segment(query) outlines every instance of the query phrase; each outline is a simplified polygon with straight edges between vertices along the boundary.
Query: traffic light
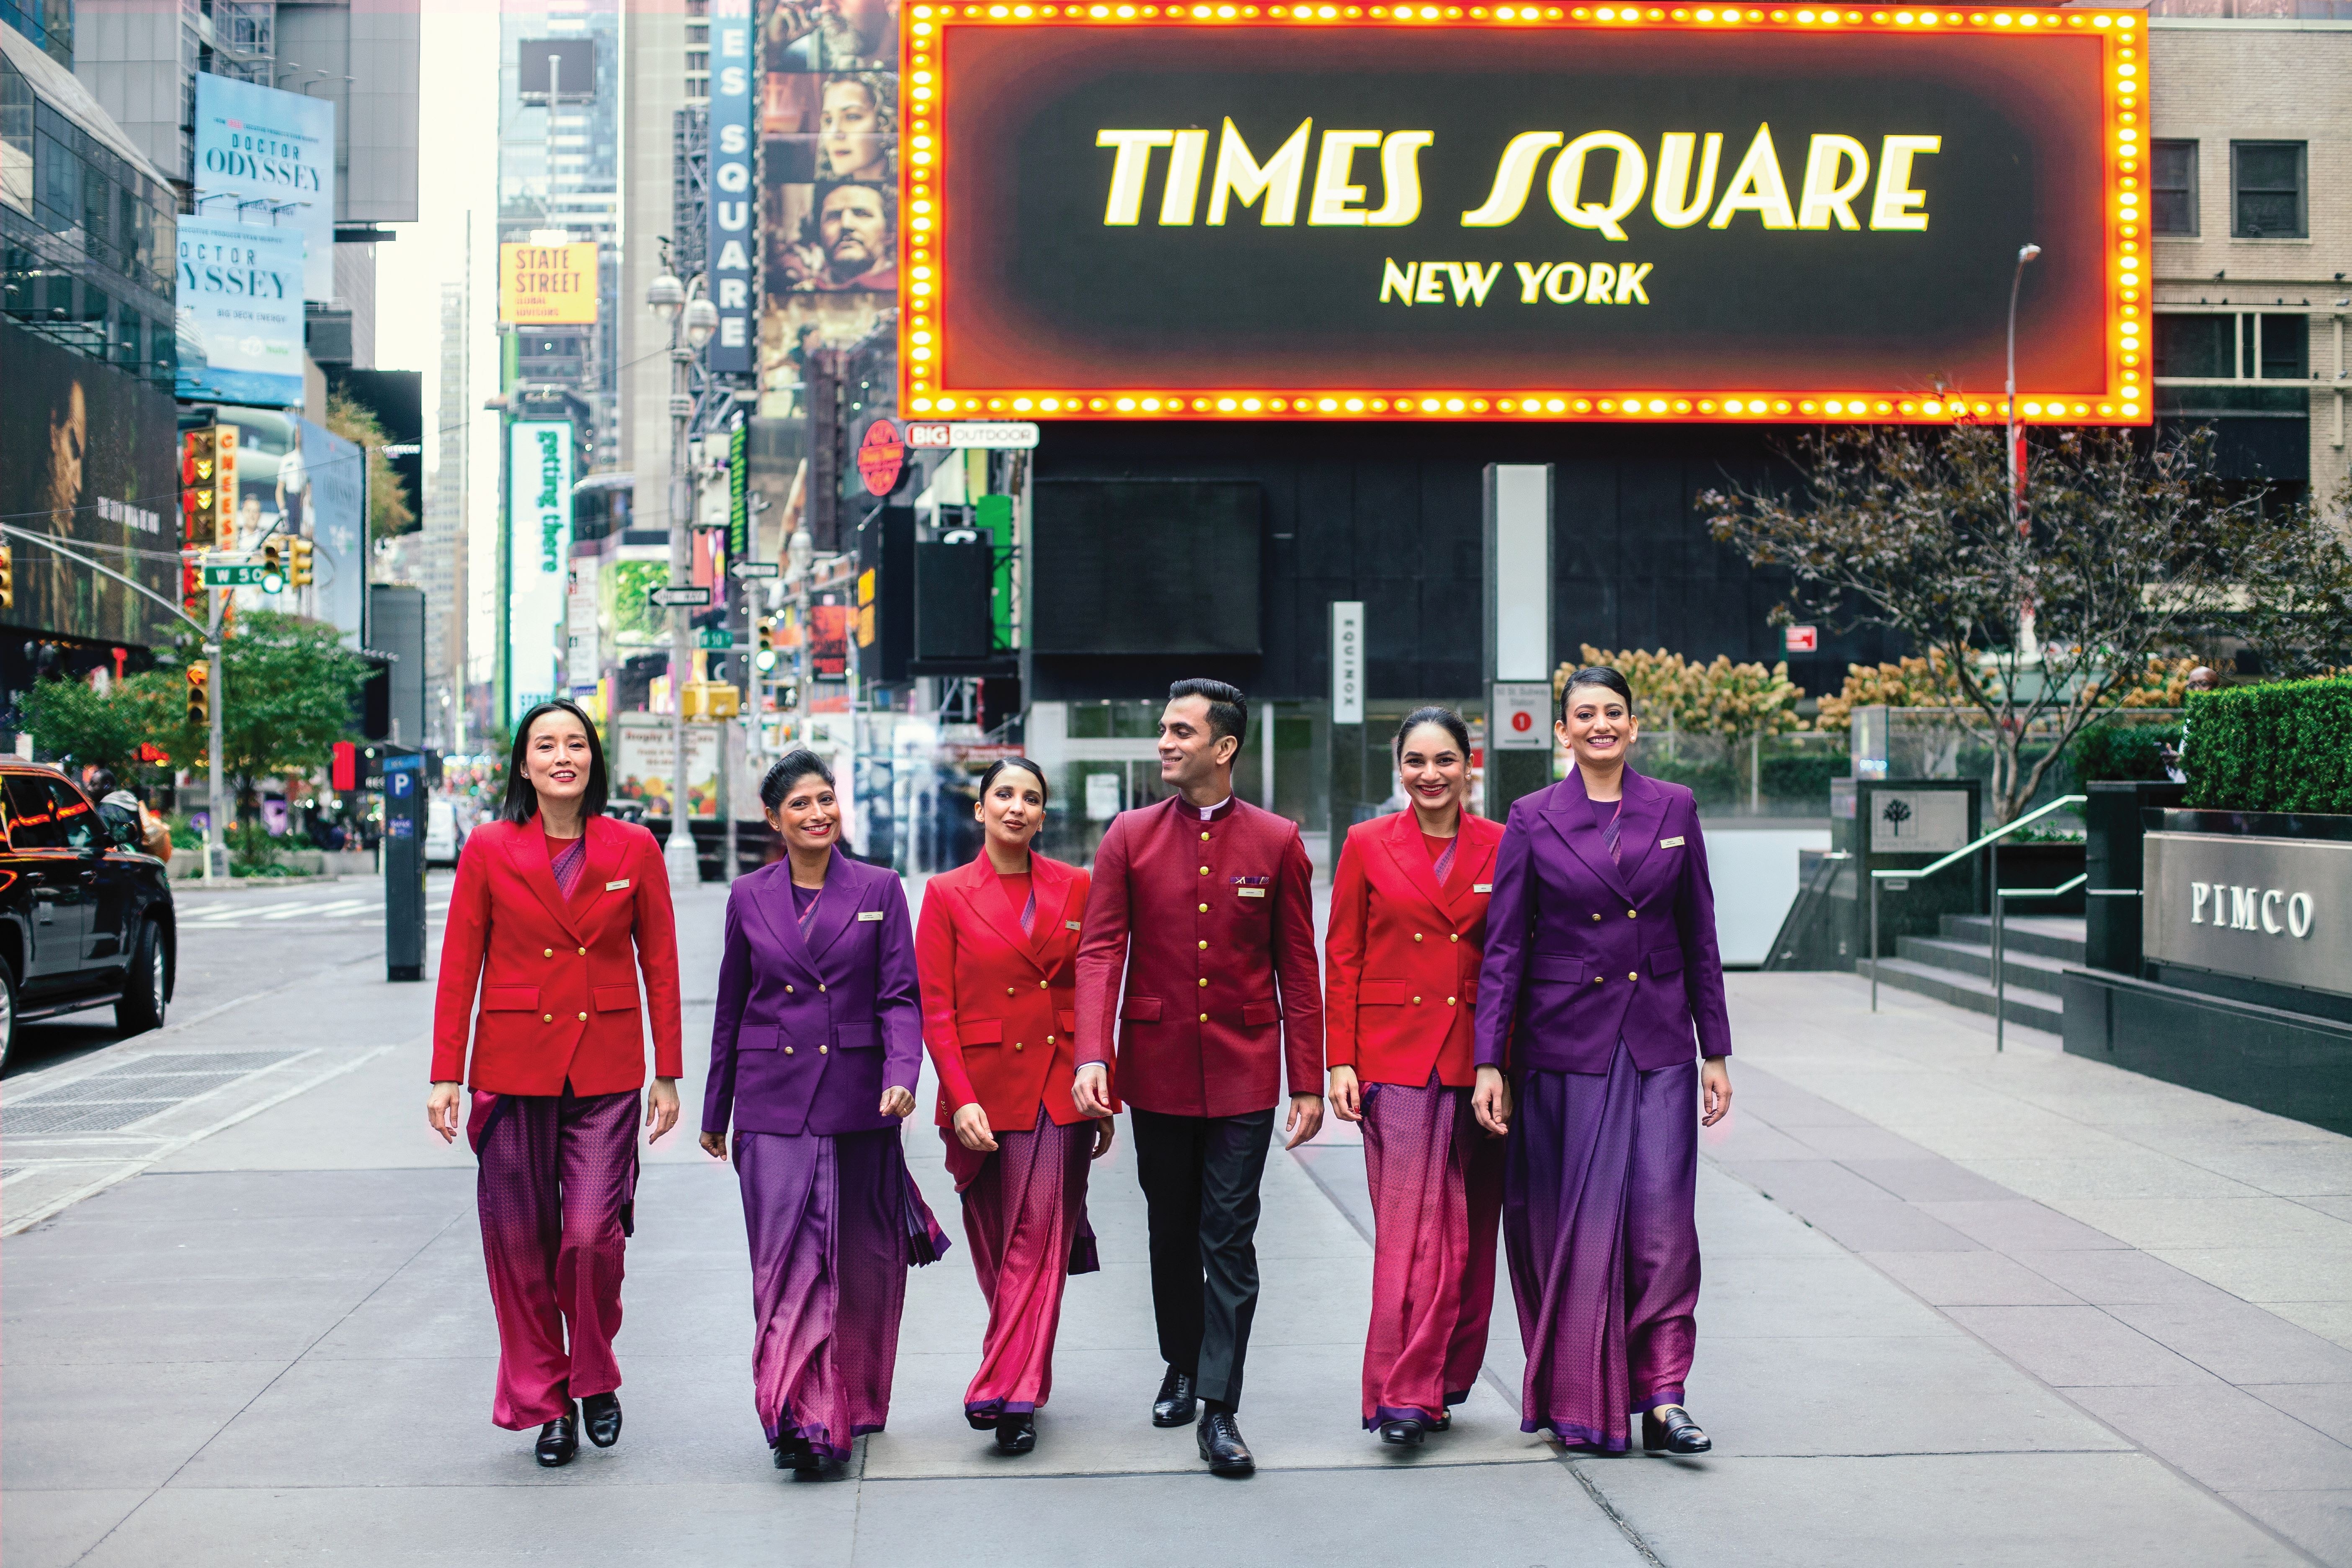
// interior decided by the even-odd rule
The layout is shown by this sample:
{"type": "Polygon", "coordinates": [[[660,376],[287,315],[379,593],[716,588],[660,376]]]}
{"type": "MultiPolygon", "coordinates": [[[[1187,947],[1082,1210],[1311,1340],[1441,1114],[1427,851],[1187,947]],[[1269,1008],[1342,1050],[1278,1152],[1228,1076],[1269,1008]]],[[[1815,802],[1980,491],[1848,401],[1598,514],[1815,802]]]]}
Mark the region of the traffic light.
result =
{"type": "Polygon", "coordinates": [[[772,670],[777,664],[777,655],[773,646],[773,619],[761,619],[756,626],[756,644],[753,660],[756,668],[763,674],[772,670]]]}
{"type": "Polygon", "coordinates": [[[236,502],[236,432],[234,426],[217,426],[191,430],[184,433],[181,472],[184,544],[188,548],[226,550],[233,547],[236,502]]]}
{"type": "Polygon", "coordinates": [[[15,599],[13,582],[13,548],[4,543],[0,543],[0,608],[13,608],[15,599]]]}
{"type": "Polygon", "coordinates": [[[265,543],[262,555],[263,574],[260,587],[265,594],[275,595],[282,592],[287,585],[284,572],[284,558],[282,547],[276,540],[265,543]]]}
{"type": "Polygon", "coordinates": [[[292,587],[310,586],[314,582],[313,566],[313,541],[298,537],[289,542],[289,568],[288,581],[292,587]]]}
{"type": "Polygon", "coordinates": [[[185,716],[190,725],[204,726],[210,721],[207,696],[208,665],[199,662],[186,666],[185,716]]]}

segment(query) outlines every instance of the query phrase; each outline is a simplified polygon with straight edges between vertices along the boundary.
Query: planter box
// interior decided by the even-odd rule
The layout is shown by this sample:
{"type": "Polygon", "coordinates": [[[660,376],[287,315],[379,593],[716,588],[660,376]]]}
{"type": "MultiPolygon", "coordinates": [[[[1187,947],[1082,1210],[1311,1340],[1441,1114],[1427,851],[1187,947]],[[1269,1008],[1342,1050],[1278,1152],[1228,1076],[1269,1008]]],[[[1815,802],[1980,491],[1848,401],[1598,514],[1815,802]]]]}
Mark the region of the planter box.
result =
{"type": "MultiPolygon", "coordinates": [[[[2005,889],[2044,889],[2056,887],[2084,873],[2085,868],[2086,845],[2080,843],[2002,843],[1998,847],[1997,873],[1999,886],[2005,889]]],[[[2008,905],[2008,913],[2019,917],[2082,914],[2085,908],[2082,889],[2059,898],[2014,900],[2008,905]]]]}

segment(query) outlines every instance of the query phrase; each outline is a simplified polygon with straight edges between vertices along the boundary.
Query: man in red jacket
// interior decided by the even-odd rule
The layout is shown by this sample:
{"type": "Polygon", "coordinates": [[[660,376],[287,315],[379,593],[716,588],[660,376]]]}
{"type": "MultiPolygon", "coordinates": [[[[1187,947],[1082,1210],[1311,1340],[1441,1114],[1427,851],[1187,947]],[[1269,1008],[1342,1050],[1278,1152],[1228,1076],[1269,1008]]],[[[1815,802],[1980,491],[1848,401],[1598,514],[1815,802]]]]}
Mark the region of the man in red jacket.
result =
{"type": "Polygon", "coordinates": [[[1097,851],[1077,958],[1077,1071],[1072,1096],[1087,1116],[1109,1115],[1109,1070],[1116,1053],[1119,1093],[1130,1105],[1140,1184],[1147,1198],[1155,1314],[1166,1373],[1151,1417],[1161,1427],[1192,1423],[1199,1402],[1198,1450],[1215,1475],[1245,1478],[1255,1463],[1234,1421],[1258,1283],[1254,1241],[1262,1177],[1285,1066],[1289,1079],[1288,1148],[1312,1139],[1322,1122],[1323,1034],[1308,859],[1295,823],[1234,798],[1231,768],[1246,735],[1245,699],[1224,682],[1192,679],[1173,684],[1159,731],[1162,780],[1177,795],[1116,817],[1097,851]],[[1124,1024],[1114,1052],[1113,1018],[1124,1024]]]}

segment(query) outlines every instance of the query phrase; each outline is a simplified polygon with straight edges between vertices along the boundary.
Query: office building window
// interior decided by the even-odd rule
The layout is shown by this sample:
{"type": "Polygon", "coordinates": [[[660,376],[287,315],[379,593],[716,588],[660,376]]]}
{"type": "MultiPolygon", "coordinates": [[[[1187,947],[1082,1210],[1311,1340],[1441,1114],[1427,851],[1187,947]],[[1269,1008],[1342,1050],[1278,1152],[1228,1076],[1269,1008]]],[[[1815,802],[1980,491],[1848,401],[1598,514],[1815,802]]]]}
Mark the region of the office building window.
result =
{"type": "Polygon", "coordinates": [[[2306,143],[2300,142],[2232,142],[2233,236],[2252,238],[2303,237],[2307,237],[2306,172],[2306,143]]]}
{"type": "Polygon", "coordinates": [[[2152,195],[2152,232],[2158,236],[2196,236],[2199,232],[2198,142],[2191,140],[2158,140],[2153,142],[2152,195]]]}

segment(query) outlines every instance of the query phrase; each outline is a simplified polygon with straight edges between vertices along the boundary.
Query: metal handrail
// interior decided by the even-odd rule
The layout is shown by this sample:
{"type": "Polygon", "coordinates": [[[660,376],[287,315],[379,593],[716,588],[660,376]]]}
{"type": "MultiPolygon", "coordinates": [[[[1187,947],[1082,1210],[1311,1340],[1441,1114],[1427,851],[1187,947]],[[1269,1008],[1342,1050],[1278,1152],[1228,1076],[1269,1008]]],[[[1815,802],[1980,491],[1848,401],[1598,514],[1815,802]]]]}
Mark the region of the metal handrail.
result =
{"type": "MultiPolygon", "coordinates": [[[[2086,803],[2087,795],[2065,795],[1988,833],[1922,868],[1878,868],[1869,871],[1869,955],[1872,974],[1871,1011],[1877,1011],[1879,950],[1878,887],[1881,880],[1907,880],[1931,876],[1982,849],[1990,851],[1990,881],[1998,885],[1998,843],[2001,839],[2041,818],[2071,805],[2086,803]]],[[[1994,966],[1999,967],[2000,932],[1997,909],[1993,934],[1994,966]]],[[[1869,824],[1858,824],[1867,853],[1869,824]]]]}
{"type": "Polygon", "coordinates": [[[2005,1032],[2004,901],[2010,899],[2051,899],[2063,896],[2088,883],[2087,870],[2052,889],[2001,889],[1996,886],[1993,890],[1993,907],[1991,963],[1996,997],[1996,1053],[2005,1050],[2005,1032]]]}

